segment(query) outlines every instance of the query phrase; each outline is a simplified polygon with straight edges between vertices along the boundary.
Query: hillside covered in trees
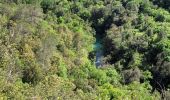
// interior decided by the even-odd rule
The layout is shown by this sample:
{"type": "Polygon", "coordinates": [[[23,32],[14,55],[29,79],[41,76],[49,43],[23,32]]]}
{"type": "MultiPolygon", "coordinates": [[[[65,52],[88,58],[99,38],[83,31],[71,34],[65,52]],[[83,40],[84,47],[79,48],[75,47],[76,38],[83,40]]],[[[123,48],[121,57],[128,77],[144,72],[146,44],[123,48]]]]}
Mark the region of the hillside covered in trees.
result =
{"type": "Polygon", "coordinates": [[[162,100],[170,100],[170,0],[0,0],[0,100],[162,100]]]}

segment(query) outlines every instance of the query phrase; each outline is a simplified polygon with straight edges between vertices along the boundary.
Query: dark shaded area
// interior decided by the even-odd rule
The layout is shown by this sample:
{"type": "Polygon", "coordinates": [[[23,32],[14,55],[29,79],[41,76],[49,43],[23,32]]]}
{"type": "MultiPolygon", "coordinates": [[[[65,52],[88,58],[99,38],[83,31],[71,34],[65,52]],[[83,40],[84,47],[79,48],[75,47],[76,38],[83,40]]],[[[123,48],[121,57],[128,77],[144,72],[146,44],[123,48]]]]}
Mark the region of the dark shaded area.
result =
{"type": "Polygon", "coordinates": [[[170,0],[150,0],[153,1],[154,4],[159,6],[160,7],[167,9],[169,12],[170,10],[170,0]]]}

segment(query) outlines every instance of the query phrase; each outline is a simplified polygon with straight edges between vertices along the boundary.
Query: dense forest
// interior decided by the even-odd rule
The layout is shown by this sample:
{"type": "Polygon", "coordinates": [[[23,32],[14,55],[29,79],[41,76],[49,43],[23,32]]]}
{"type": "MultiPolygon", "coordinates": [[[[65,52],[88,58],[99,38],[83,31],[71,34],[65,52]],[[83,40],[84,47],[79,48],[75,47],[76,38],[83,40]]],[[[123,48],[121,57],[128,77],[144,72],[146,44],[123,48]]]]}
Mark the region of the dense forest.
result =
{"type": "Polygon", "coordinates": [[[162,100],[170,100],[170,0],[0,0],[0,100],[162,100]]]}

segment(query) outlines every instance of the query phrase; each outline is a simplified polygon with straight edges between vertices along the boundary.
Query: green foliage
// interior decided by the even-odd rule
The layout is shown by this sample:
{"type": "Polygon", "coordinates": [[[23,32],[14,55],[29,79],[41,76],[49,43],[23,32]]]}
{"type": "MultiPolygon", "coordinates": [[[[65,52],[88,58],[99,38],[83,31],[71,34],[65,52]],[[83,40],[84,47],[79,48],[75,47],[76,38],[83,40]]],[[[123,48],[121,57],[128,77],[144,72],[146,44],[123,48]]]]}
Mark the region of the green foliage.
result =
{"type": "Polygon", "coordinates": [[[169,98],[168,88],[170,76],[169,60],[170,60],[170,23],[169,3],[165,0],[137,0],[55,0],[0,0],[0,84],[0,99],[12,99],[16,100],[35,99],[47,99],[51,100],[55,99],[64,100],[98,100],[121,100],[125,99],[136,100],[154,100],[161,99],[159,94],[156,90],[157,88],[160,93],[163,86],[167,90],[161,98],[169,98]],[[89,58],[90,53],[95,51],[94,42],[99,38],[101,38],[103,53],[103,66],[97,69],[92,60],[96,55],[90,59],[89,58]],[[155,81],[160,84],[155,85],[155,81]]]}
{"type": "Polygon", "coordinates": [[[23,73],[22,80],[24,83],[30,83],[35,84],[39,82],[42,78],[43,76],[42,72],[43,72],[41,68],[37,65],[33,63],[29,62],[26,62],[27,66],[26,64],[26,68],[23,69],[23,73]]]}

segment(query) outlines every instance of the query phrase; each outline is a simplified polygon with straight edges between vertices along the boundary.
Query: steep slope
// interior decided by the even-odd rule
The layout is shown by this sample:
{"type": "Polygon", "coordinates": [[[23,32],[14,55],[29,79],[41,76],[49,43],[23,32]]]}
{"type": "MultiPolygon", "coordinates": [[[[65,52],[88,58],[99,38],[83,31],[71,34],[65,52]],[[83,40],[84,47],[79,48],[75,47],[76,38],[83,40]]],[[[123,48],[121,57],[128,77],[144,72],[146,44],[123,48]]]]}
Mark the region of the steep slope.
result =
{"type": "Polygon", "coordinates": [[[137,100],[152,100],[167,99],[169,98],[170,70],[169,61],[170,49],[169,40],[170,14],[166,5],[156,0],[74,0],[1,0],[0,3],[0,83],[0,97],[3,99],[15,99],[19,100],[32,99],[43,99],[80,100],[94,100],[98,99],[107,100],[120,100],[124,99],[137,100]]]}

